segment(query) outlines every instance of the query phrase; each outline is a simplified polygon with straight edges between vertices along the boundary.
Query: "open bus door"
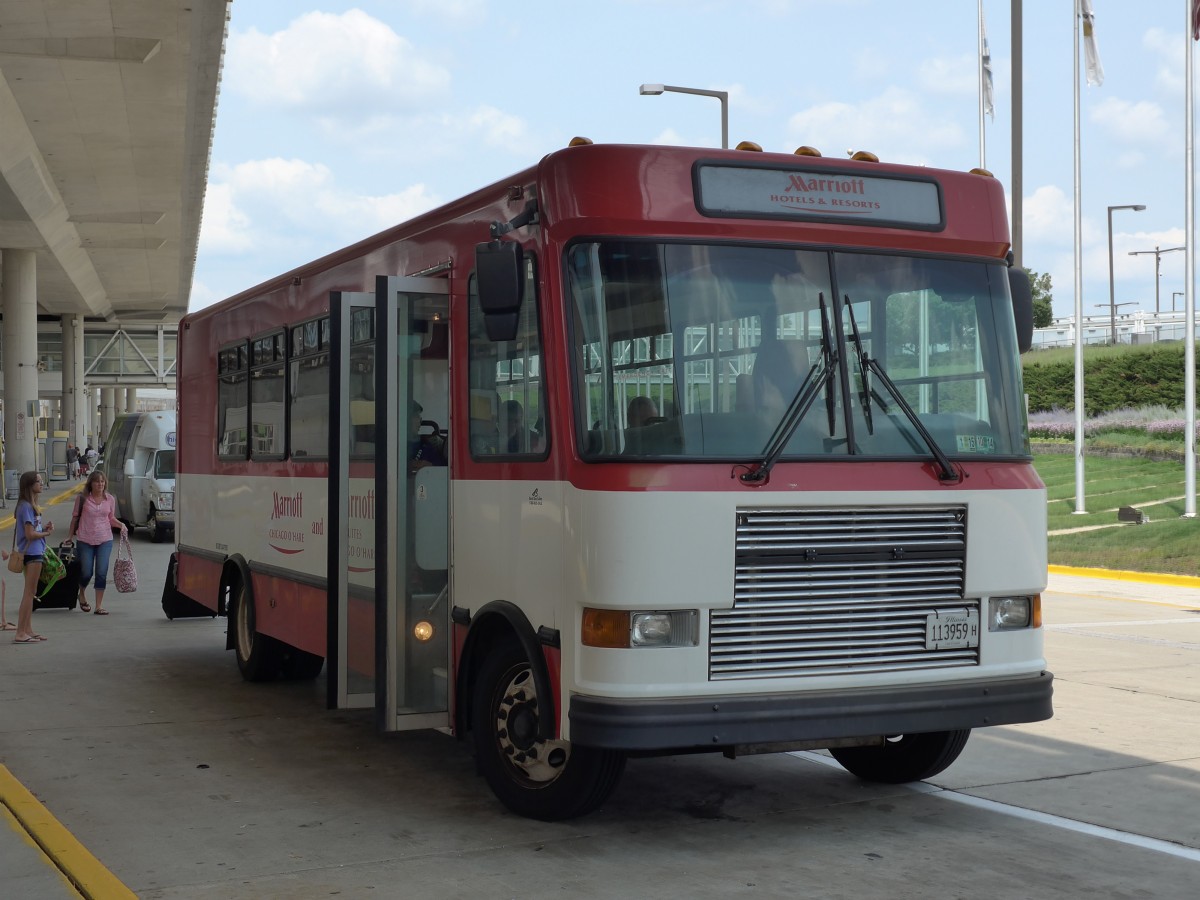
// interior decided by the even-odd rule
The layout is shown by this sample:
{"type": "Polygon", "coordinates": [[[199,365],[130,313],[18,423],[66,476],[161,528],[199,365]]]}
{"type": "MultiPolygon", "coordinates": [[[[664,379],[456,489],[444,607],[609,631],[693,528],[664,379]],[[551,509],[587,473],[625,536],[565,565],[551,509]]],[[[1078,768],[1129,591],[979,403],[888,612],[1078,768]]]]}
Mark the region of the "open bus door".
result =
{"type": "Polygon", "coordinates": [[[448,468],[445,461],[410,472],[410,447],[422,439],[421,429],[439,431],[448,425],[449,393],[447,360],[444,353],[430,353],[431,334],[448,323],[448,281],[434,278],[379,277],[375,293],[331,292],[331,378],[328,573],[329,592],[327,699],[330,708],[375,708],[378,728],[389,731],[448,726],[449,605],[448,600],[448,468]],[[417,401],[424,412],[414,418],[417,401]]]}

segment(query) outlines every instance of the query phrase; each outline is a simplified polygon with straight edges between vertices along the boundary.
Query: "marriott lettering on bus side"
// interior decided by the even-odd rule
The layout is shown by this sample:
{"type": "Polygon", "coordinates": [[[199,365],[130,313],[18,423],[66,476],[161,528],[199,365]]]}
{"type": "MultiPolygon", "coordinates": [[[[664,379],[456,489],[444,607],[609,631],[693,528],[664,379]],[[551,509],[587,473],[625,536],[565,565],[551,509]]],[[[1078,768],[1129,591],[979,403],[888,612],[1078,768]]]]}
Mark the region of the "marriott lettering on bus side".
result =
{"type": "Polygon", "coordinates": [[[795,172],[788,175],[788,183],[782,193],[770,195],[771,202],[794,206],[798,205],[852,208],[859,209],[881,209],[880,203],[867,199],[846,199],[829,195],[838,194],[865,195],[865,183],[862,178],[836,179],[806,177],[795,172]]]}

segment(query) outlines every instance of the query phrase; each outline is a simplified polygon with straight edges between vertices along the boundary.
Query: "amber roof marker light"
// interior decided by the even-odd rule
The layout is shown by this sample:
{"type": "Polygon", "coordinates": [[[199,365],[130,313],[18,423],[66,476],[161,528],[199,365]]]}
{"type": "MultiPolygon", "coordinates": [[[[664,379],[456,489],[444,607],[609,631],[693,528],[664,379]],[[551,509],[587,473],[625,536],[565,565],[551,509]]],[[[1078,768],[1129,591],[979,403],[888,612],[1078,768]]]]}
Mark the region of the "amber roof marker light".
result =
{"type": "Polygon", "coordinates": [[[656,96],[668,92],[682,93],[702,96],[713,97],[719,100],[721,105],[721,149],[728,149],[729,145],[728,136],[728,92],[660,84],[642,84],[639,88],[639,95],[656,96]]]}

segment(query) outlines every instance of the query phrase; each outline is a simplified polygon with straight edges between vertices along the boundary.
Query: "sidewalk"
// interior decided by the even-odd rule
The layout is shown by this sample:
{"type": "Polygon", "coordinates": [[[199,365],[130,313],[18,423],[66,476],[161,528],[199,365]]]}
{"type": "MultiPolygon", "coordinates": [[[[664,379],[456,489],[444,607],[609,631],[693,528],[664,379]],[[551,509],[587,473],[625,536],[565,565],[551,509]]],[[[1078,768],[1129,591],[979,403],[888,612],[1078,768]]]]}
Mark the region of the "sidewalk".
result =
{"type": "MultiPolygon", "coordinates": [[[[48,900],[87,898],[101,900],[136,896],[91,854],[4,765],[0,763],[0,818],[8,827],[0,826],[0,871],[4,886],[4,896],[48,900]]],[[[49,481],[43,489],[41,507],[46,508],[72,501],[84,489],[84,479],[49,481]]],[[[0,508],[0,532],[5,540],[10,540],[17,500],[6,500],[6,508],[0,508]]],[[[16,604],[8,603],[9,619],[15,618],[16,604]]],[[[64,539],[67,531],[61,522],[55,522],[64,539]]],[[[7,648],[18,652],[23,648],[7,648]]]]}

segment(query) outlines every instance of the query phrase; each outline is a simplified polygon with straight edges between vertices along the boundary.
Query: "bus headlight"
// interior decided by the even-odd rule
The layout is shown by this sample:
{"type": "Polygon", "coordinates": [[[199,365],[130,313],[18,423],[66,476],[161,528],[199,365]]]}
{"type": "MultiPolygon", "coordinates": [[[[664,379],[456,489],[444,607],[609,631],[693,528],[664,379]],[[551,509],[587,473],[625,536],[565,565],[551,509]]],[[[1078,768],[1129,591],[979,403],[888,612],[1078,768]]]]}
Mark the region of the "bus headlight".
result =
{"type": "Polygon", "coordinates": [[[999,631],[1041,626],[1040,604],[1040,595],[1026,595],[1022,596],[995,597],[989,598],[989,607],[988,626],[990,631],[999,631]]]}
{"type": "Polygon", "coordinates": [[[417,622],[413,627],[413,636],[419,642],[426,642],[432,639],[435,631],[432,623],[423,620],[417,622]]]}
{"type": "Polygon", "coordinates": [[[173,510],[173,501],[174,497],[173,493],[159,493],[156,507],[161,510],[168,511],[173,510]]]}
{"type": "Polygon", "coordinates": [[[615,610],[584,608],[581,632],[583,646],[613,648],[664,647],[681,647],[698,645],[698,610],[649,611],[615,610]]]}

